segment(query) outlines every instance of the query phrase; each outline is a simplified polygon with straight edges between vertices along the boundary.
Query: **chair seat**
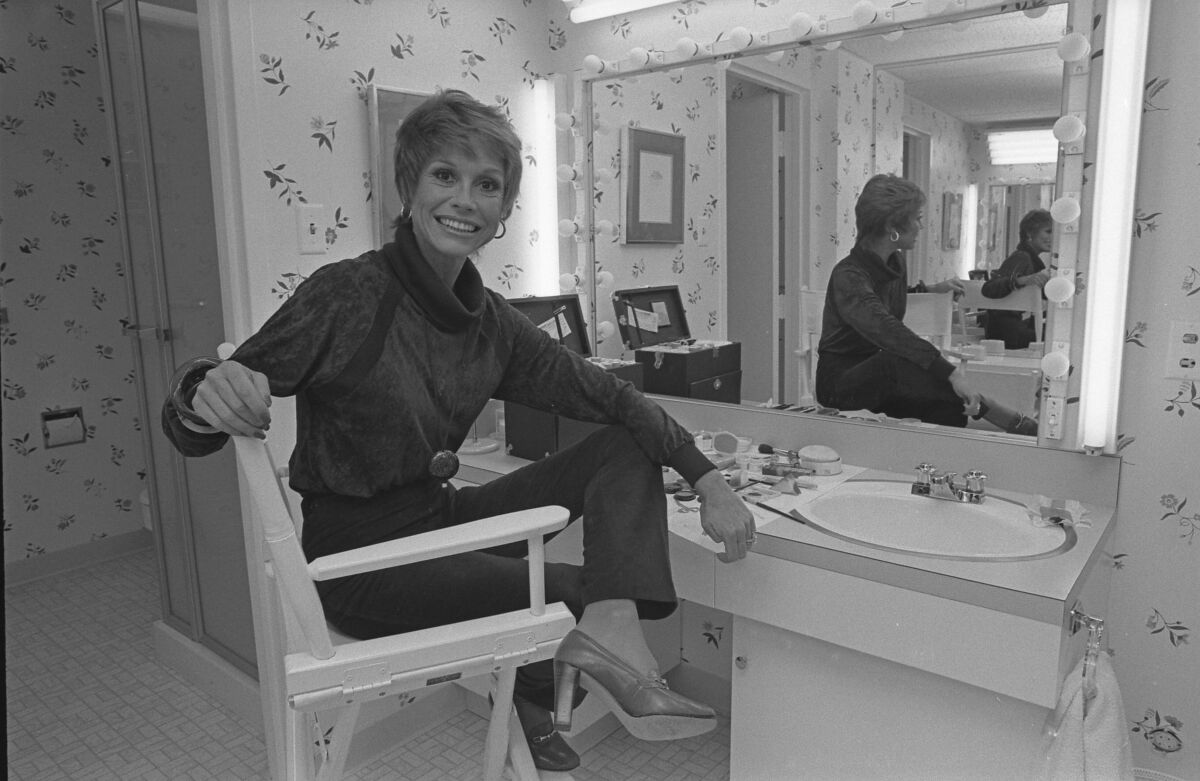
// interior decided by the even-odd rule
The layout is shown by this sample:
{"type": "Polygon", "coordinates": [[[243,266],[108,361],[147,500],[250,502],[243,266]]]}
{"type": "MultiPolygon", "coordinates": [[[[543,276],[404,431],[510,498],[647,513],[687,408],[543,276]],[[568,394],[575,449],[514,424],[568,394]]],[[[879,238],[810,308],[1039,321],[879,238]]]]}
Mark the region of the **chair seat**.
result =
{"type": "Polygon", "coordinates": [[[334,644],[334,657],[320,660],[308,652],[290,653],[285,658],[286,696],[292,708],[302,711],[317,710],[494,672],[497,659],[516,659],[519,665],[552,658],[562,637],[574,626],[574,618],[562,602],[547,604],[544,615],[534,616],[526,609],[388,637],[358,640],[340,634],[334,644]]]}

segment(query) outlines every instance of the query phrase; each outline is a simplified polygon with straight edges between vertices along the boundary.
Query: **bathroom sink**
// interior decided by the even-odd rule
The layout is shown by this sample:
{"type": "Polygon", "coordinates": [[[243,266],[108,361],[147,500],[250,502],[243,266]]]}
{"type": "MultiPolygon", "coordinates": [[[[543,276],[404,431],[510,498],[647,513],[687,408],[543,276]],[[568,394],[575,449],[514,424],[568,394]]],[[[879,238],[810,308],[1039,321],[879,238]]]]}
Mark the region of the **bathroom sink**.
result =
{"type": "Polygon", "coordinates": [[[928,557],[985,561],[1015,561],[1055,556],[1074,546],[1076,537],[1073,528],[1055,525],[1044,527],[1033,525],[1023,504],[995,496],[987,496],[981,504],[947,501],[911,494],[909,483],[878,480],[851,480],[792,512],[810,526],[840,539],[875,548],[928,557]]]}

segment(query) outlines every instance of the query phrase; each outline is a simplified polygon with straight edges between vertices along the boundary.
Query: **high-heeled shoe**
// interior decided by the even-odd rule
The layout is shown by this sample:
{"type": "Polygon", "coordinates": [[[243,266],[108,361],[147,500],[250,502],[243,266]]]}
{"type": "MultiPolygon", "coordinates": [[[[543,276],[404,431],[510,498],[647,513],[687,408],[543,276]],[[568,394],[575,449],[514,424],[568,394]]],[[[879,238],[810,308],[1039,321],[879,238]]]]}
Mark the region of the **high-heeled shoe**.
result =
{"type": "Polygon", "coordinates": [[[553,725],[560,730],[569,730],[571,723],[571,705],[575,689],[582,676],[584,688],[601,699],[634,737],[646,740],[672,740],[704,734],[716,727],[716,713],[712,708],[671,691],[663,678],[641,673],[614,655],[577,628],[566,634],[555,655],[556,703],[553,725]]]}

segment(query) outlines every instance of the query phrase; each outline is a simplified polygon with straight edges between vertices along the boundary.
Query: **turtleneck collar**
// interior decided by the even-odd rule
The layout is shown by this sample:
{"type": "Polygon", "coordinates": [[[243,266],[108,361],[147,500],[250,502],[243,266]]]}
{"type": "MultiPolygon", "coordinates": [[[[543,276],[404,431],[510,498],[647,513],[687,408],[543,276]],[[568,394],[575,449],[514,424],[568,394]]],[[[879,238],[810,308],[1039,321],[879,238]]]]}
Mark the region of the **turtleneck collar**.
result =
{"type": "Polygon", "coordinates": [[[430,321],[442,332],[461,331],[481,316],[486,300],[481,277],[470,259],[466,260],[453,287],[449,287],[419,251],[410,219],[397,225],[393,243],[386,244],[381,250],[391,270],[403,287],[417,303],[430,321]]]}
{"type": "Polygon", "coordinates": [[[860,244],[856,244],[851,251],[852,256],[857,256],[859,261],[877,281],[888,281],[893,280],[901,276],[903,269],[903,263],[899,251],[891,253],[887,259],[882,258],[875,252],[860,244]]]}

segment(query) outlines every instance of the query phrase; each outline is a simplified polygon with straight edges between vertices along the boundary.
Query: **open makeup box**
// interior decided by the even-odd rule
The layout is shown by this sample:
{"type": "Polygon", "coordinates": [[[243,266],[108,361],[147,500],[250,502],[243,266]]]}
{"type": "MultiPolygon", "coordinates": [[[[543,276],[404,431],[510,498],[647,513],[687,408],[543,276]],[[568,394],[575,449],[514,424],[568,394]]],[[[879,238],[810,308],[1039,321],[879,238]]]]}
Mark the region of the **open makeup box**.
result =
{"type": "MultiPolygon", "coordinates": [[[[516,403],[505,401],[504,405],[506,434],[508,453],[518,457],[536,460],[580,441],[602,425],[578,421],[516,403]]],[[[581,306],[577,294],[510,299],[509,303],[558,342],[579,355],[590,358],[591,352],[581,306]]],[[[632,382],[639,390],[643,389],[643,368],[641,363],[606,359],[597,365],[621,378],[632,382]]]]}
{"type": "Polygon", "coordinates": [[[741,399],[741,346],[740,342],[696,340],[692,338],[678,286],[657,286],[614,291],[612,300],[619,329],[626,349],[633,351],[637,363],[644,366],[645,392],[705,400],[738,403],[741,399]]]}

